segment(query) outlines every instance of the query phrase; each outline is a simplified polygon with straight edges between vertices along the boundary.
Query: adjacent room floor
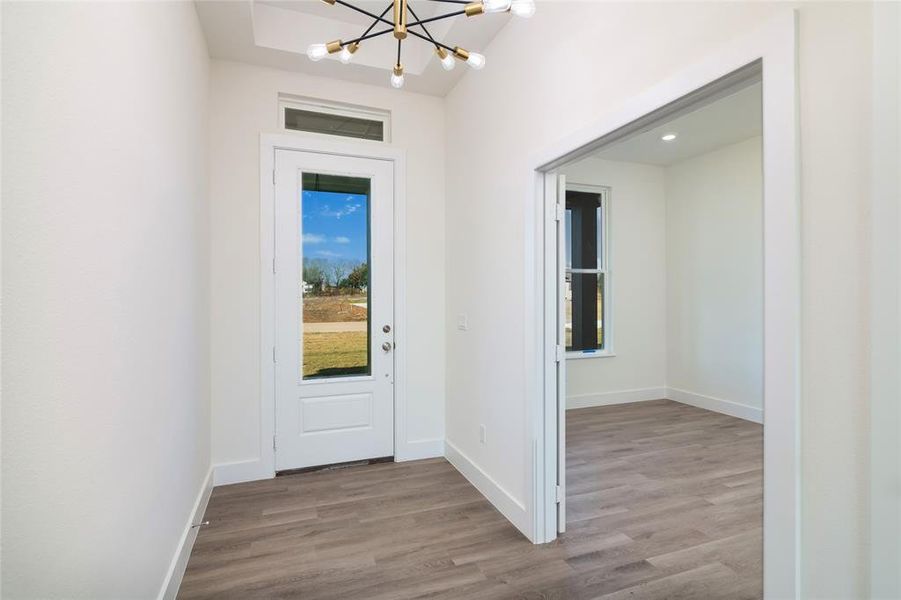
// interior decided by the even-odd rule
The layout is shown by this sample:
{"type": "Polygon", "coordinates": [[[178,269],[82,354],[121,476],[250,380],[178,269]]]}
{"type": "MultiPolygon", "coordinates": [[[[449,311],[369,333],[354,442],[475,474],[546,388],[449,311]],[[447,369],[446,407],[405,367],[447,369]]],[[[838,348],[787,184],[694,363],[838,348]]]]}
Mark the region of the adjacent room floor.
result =
{"type": "Polygon", "coordinates": [[[179,598],[302,598],[306,599],[499,598],[760,598],[762,594],[762,429],[760,425],[665,400],[576,410],[567,413],[567,466],[568,531],[555,544],[532,546],[445,459],[381,464],[296,475],[214,489],[206,515],[211,524],[200,531],[180,591],[179,598]]]}

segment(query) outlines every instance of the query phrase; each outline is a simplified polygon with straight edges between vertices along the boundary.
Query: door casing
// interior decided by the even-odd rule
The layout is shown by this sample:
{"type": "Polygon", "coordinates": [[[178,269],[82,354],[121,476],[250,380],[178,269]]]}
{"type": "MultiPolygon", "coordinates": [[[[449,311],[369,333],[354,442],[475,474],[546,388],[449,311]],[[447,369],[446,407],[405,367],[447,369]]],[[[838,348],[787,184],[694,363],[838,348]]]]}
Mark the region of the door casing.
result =
{"type": "Polygon", "coordinates": [[[249,462],[243,481],[275,478],[275,416],[276,412],[274,351],[275,343],[275,279],[274,275],[275,243],[274,212],[275,202],[275,154],[277,150],[290,150],[389,161],[394,165],[394,321],[395,342],[394,429],[395,462],[409,460],[410,452],[406,443],[406,384],[407,380],[406,282],[404,266],[406,262],[405,209],[406,151],[384,143],[372,141],[336,141],[300,134],[262,133],[260,137],[260,404],[260,460],[249,462]]]}

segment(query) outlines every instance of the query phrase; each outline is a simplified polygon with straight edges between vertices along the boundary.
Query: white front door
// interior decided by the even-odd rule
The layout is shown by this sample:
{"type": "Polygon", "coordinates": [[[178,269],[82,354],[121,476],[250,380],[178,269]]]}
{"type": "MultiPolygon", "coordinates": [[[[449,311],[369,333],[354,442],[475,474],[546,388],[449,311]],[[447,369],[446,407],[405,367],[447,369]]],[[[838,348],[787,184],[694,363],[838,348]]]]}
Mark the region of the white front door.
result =
{"type": "Polygon", "coordinates": [[[394,452],[394,308],[393,233],[394,177],[392,161],[288,150],[276,150],[275,260],[276,296],[276,471],[392,456],[394,452]]]}

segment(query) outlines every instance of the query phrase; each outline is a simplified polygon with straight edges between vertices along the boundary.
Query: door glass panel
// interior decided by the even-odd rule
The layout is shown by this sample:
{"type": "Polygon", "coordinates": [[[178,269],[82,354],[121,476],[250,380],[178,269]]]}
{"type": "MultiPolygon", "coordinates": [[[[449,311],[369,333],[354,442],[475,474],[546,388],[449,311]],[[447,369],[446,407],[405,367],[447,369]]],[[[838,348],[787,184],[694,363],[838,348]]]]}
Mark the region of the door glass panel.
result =
{"type": "Polygon", "coordinates": [[[369,305],[371,296],[370,279],[370,180],[366,178],[310,173],[304,173],[300,203],[300,263],[303,269],[300,278],[300,371],[303,380],[366,375],[371,374],[369,305]]]}

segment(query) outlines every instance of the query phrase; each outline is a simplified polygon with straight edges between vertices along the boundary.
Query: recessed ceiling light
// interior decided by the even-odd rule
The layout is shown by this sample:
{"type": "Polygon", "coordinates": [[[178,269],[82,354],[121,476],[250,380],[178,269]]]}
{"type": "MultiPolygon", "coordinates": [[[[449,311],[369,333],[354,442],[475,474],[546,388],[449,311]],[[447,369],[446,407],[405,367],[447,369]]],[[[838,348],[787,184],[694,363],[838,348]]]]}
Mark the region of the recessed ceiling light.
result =
{"type": "Polygon", "coordinates": [[[662,136],[661,135],[661,140],[665,142],[670,142],[674,141],[677,137],[677,133],[667,133],[662,136]]]}

